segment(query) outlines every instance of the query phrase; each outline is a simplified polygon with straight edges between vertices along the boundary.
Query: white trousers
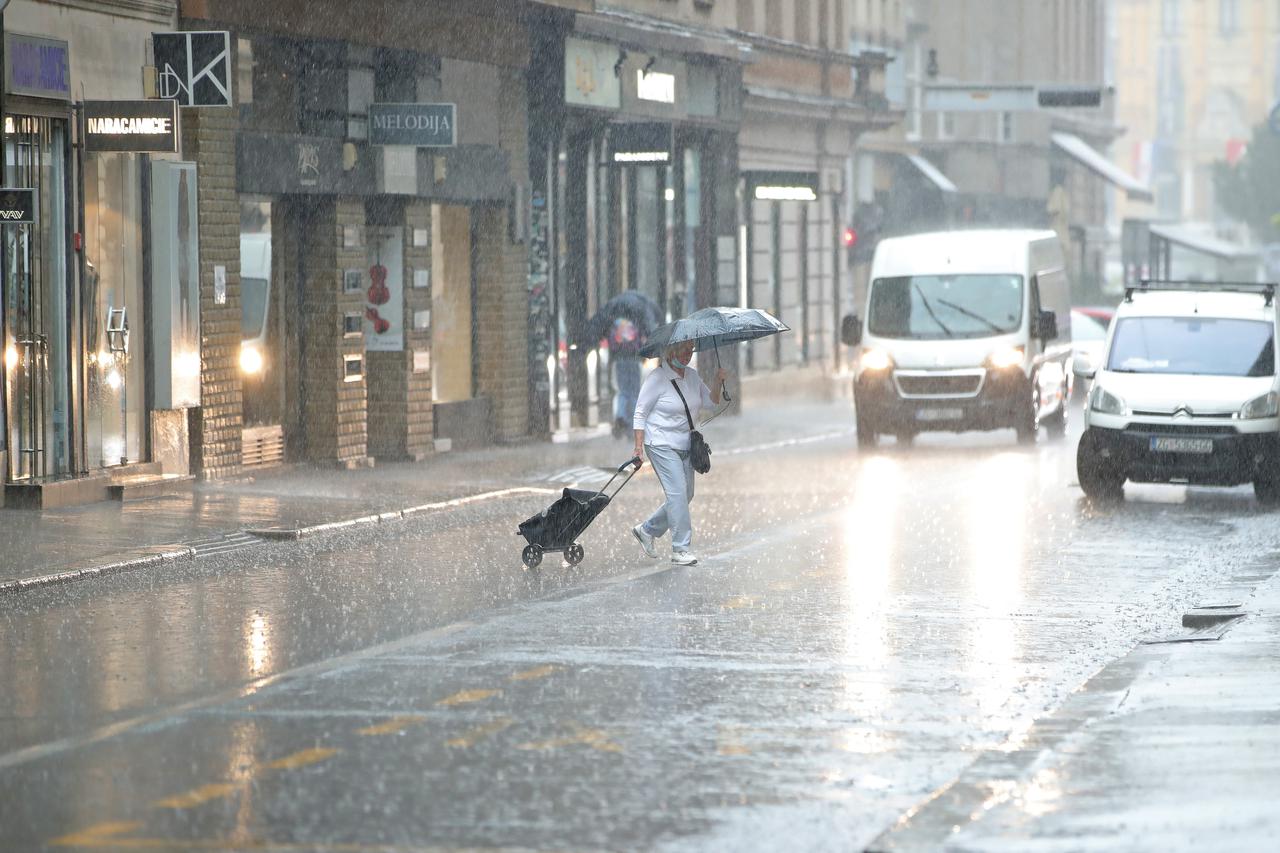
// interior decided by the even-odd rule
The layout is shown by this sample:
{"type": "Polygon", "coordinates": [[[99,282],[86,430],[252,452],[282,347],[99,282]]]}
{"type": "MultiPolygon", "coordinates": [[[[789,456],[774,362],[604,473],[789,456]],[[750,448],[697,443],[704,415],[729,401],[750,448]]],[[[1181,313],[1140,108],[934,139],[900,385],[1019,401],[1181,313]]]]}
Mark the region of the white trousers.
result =
{"type": "Polygon", "coordinates": [[[672,548],[674,552],[683,552],[689,549],[692,533],[689,505],[694,495],[695,474],[688,452],[683,453],[670,447],[645,445],[645,450],[665,493],[666,500],[641,527],[645,532],[655,537],[662,537],[669,529],[672,534],[672,548]]]}

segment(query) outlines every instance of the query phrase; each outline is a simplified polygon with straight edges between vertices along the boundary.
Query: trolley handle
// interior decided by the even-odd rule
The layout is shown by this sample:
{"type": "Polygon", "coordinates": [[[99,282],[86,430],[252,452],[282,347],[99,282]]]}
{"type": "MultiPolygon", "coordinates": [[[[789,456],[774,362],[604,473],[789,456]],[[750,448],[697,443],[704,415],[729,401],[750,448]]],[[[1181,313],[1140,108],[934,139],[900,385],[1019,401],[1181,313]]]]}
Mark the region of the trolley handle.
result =
{"type": "Polygon", "coordinates": [[[599,491],[599,495],[605,495],[608,488],[617,478],[620,475],[629,468],[632,468],[628,475],[609,497],[611,501],[638,471],[641,467],[642,461],[640,457],[636,456],[619,466],[614,475],[609,479],[599,491]]]}

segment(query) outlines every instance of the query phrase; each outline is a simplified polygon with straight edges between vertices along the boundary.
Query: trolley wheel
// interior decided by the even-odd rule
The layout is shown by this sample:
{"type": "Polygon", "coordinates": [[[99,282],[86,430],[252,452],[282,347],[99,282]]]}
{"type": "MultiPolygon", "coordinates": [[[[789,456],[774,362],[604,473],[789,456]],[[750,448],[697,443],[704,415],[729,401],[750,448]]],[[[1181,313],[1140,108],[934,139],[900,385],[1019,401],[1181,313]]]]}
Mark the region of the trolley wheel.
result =
{"type": "Polygon", "coordinates": [[[584,559],[584,549],[580,544],[574,543],[566,549],[565,554],[566,560],[570,566],[576,566],[584,559]]]}
{"type": "Polygon", "coordinates": [[[541,563],[543,556],[542,548],[537,545],[530,544],[523,549],[521,557],[522,561],[527,568],[531,569],[535,568],[541,563]]]}

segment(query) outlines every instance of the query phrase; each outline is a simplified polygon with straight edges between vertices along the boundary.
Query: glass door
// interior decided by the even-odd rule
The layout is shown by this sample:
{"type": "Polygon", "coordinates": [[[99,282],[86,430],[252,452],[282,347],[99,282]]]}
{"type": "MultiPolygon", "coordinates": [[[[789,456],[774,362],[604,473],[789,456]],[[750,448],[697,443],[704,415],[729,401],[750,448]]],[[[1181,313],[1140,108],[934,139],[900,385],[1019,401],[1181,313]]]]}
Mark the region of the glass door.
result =
{"type": "Polygon", "coordinates": [[[5,325],[5,360],[8,373],[10,473],[12,480],[67,474],[72,466],[71,436],[70,356],[66,211],[67,175],[66,122],[55,119],[13,116],[6,118],[5,180],[8,186],[36,189],[36,225],[3,225],[5,325]]]}

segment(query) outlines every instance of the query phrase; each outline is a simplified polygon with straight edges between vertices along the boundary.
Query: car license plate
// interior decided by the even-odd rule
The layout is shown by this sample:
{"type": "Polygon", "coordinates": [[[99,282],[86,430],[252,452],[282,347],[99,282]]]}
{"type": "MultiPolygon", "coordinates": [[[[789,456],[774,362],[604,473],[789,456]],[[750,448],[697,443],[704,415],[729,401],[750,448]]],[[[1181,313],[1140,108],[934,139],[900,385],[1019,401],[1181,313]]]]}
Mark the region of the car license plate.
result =
{"type": "Polygon", "coordinates": [[[964,410],[959,408],[923,408],[916,411],[916,419],[919,421],[932,421],[959,420],[964,417],[964,410]]]}
{"type": "Polygon", "coordinates": [[[1199,454],[1211,454],[1213,450],[1213,440],[1208,438],[1156,437],[1150,437],[1150,450],[1158,452],[1165,452],[1199,454]]]}

